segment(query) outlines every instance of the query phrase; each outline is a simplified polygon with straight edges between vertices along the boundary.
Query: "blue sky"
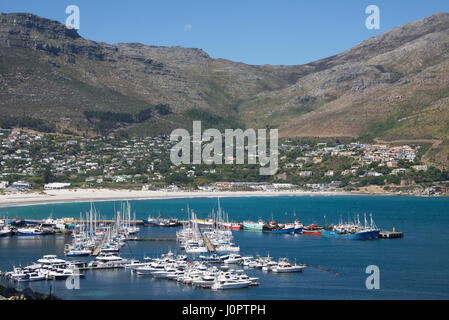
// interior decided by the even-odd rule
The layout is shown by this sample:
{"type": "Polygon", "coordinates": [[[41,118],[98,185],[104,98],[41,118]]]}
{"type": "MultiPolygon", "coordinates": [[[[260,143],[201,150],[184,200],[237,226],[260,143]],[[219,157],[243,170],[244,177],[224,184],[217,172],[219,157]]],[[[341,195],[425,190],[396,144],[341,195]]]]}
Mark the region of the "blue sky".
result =
{"type": "Polygon", "coordinates": [[[438,12],[449,12],[449,0],[342,0],[279,0],[275,1],[257,0],[165,0],[161,1],[147,0],[112,1],[98,0],[54,0],[26,1],[16,0],[0,2],[0,12],[29,12],[65,23],[67,16],[64,9],[69,5],[77,5],[80,9],[80,35],[88,39],[110,43],[127,42],[139,42],[150,45],[178,46],[202,48],[213,58],[223,58],[257,65],[264,64],[287,65],[300,64],[313,61],[339,53],[350,48],[364,40],[403,24],[417,20],[438,12]],[[366,17],[365,8],[369,5],[377,5],[380,9],[380,30],[368,30],[365,26],[366,17]]]}

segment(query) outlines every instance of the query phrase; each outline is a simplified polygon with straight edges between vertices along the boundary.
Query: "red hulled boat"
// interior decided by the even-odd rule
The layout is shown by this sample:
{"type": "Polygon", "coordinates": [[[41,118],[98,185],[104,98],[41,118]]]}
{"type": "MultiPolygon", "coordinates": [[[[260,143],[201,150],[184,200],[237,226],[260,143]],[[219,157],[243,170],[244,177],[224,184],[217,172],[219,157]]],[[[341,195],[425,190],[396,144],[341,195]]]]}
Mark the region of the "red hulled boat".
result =
{"type": "Polygon", "coordinates": [[[312,235],[321,236],[321,231],[322,227],[320,227],[314,224],[312,224],[303,228],[303,234],[308,235],[312,235]]]}

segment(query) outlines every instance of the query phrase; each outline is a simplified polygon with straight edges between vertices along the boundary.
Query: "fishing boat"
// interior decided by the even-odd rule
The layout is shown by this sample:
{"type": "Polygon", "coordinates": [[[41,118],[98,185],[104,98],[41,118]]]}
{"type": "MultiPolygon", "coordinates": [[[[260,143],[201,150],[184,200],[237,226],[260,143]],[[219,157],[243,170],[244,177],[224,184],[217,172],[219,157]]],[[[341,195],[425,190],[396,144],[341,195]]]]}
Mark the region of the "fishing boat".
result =
{"type": "Polygon", "coordinates": [[[322,227],[320,227],[315,224],[312,224],[303,228],[302,232],[304,235],[321,236],[321,233],[322,227]]]}
{"type": "Polygon", "coordinates": [[[321,234],[322,237],[339,239],[360,240],[365,240],[378,239],[380,231],[380,229],[375,225],[371,213],[371,223],[369,224],[367,223],[366,214],[365,217],[365,224],[361,225],[358,215],[356,222],[352,222],[344,223],[341,220],[340,223],[336,225],[331,225],[322,229],[321,234]]]}
{"type": "Polygon", "coordinates": [[[263,232],[278,233],[293,233],[295,232],[295,228],[294,224],[280,224],[276,222],[272,221],[264,225],[262,229],[263,232]]]}
{"type": "Polygon", "coordinates": [[[258,220],[257,222],[248,221],[244,221],[243,224],[243,229],[246,230],[258,231],[262,231],[265,224],[262,220],[258,220]]]}
{"type": "Polygon", "coordinates": [[[143,219],[143,225],[147,227],[177,227],[183,225],[176,219],[168,218],[164,218],[162,217],[162,213],[159,213],[159,217],[155,218],[148,217],[148,219],[143,219]]]}
{"type": "Polygon", "coordinates": [[[299,220],[295,219],[294,224],[294,233],[300,234],[303,233],[303,229],[304,227],[303,225],[299,220]]]}
{"type": "Polygon", "coordinates": [[[233,222],[224,222],[219,225],[226,229],[235,230],[241,230],[243,227],[241,223],[233,222]]]}
{"type": "Polygon", "coordinates": [[[18,228],[17,231],[17,235],[20,236],[34,236],[43,235],[47,234],[47,232],[38,227],[34,227],[30,228],[29,227],[25,228],[18,228]]]}

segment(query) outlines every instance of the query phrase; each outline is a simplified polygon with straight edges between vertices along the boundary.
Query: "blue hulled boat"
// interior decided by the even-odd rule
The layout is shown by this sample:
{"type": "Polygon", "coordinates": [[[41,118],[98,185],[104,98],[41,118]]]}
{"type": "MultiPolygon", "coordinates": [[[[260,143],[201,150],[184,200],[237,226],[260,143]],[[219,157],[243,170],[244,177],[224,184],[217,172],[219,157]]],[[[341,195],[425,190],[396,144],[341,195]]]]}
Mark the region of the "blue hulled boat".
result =
{"type": "Polygon", "coordinates": [[[366,216],[365,214],[365,224],[362,226],[360,223],[358,216],[357,217],[357,222],[343,224],[341,221],[338,225],[332,225],[321,230],[321,237],[340,239],[361,240],[365,240],[378,239],[379,237],[380,230],[374,223],[371,214],[371,222],[368,226],[366,216]]]}
{"type": "Polygon", "coordinates": [[[262,229],[263,232],[276,233],[294,233],[295,231],[295,225],[293,224],[279,224],[275,222],[271,222],[266,224],[265,224],[262,229]]]}

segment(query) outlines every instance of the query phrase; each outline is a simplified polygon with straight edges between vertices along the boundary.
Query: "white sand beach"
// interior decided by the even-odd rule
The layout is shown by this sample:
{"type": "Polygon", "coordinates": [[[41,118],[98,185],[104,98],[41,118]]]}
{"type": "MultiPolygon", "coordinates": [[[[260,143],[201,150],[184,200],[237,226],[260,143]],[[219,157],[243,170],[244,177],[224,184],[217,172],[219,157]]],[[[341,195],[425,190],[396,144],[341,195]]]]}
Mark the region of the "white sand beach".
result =
{"type": "Polygon", "coordinates": [[[350,193],[338,192],[309,192],[294,190],[296,191],[279,191],[275,192],[257,191],[218,191],[214,192],[196,191],[142,191],[130,190],[108,189],[69,189],[65,190],[48,190],[40,193],[32,192],[25,193],[21,192],[13,193],[7,193],[0,195],[0,207],[27,205],[36,204],[77,202],[100,201],[116,200],[159,199],[187,198],[200,197],[239,197],[278,196],[322,195],[342,195],[350,193]]]}

